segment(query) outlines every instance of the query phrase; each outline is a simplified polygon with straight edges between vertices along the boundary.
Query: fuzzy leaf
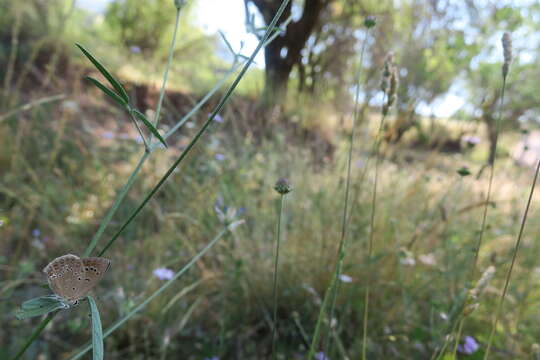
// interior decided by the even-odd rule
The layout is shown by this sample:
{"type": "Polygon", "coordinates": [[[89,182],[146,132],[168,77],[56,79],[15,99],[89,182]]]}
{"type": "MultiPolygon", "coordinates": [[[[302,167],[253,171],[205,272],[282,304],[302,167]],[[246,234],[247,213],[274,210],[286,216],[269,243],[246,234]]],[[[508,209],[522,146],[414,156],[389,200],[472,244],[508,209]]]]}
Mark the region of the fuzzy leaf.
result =
{"type": "Polygon", "coordinates": [[[129,103],[129,98],[126,91],[123,87],[108,71],[101,63],[80,44],[75,44],[94,65],[102,74],[109,82],[116,91],[117,95],[123,99],[125,103],[129,103]]]}
{"type": "Polygon", "coordinates": [[[56,296],[43,296],[41,297],[35,298],[24,302],[21,306],[21,308],[15,311],[15,316],[20,320],[26,319],[32,317],[40,316],[59,309],[65,309],[69,307],[56,296]]]}

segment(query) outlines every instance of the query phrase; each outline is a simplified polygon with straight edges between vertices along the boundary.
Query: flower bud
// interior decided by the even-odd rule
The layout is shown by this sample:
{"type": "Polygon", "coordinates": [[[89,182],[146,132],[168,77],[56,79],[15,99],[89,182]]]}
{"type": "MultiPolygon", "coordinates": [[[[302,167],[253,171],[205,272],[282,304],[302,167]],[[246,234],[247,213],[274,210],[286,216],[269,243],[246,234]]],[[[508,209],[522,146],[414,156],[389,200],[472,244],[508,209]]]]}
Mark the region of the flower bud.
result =
{"type": "Polygon", "coordinates": [[[278,180],[275,185],[274,188],[279,194],[284,195],[292,191],[292,187],[289,181],[285,178],[282,178],[278,180]]]}

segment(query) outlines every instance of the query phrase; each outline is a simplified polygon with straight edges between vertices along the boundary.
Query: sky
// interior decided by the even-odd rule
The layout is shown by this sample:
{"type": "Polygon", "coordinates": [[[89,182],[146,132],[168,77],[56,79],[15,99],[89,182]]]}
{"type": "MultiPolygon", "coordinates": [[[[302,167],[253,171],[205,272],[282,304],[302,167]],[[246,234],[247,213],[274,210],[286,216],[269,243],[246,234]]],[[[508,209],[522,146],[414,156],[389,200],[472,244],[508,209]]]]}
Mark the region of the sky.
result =
{"type": "MultiPolygon", "coordinates": [[[[257,46],[258,41],[255,36],[246,32],[244,4],[244,0],[198,0],[196,3],[195,16],[195,24],[199,26],[206,32],[210,34],[214,34],[218,31],[222,31],[235,50],[239,51],[241,42],[244,44],[242,52],[243,55],[249,56],[257,46]]],[[[451,90],[446,96],[435,102],[430,106],[420,104],[417,110],[423,115],[427,116],[434,115],[438,117],[449,117],[456,111],[463,106],[465,102],[463,98],[459,96],[458,89],[451,90]]],[[[103,13],[107,5],[112,0],[78,0],[77,4],[80,8],[99,13],[103,13]]],[[[264,58],[262,50],[255,59],[255,66],[264,67],[264,58]]]]}

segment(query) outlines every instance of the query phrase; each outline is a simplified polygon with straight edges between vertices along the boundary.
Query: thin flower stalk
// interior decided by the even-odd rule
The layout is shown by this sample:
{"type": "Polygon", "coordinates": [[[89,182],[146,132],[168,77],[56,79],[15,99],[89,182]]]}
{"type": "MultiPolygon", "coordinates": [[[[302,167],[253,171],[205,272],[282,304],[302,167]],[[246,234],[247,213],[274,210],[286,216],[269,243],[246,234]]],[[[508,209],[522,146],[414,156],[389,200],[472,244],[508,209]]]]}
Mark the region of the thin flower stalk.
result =
{"type": "Polygon", "coordinates": [[[540,169],[540,158],[537,164],[536,170],[526,206],[520,227],[519,233],[516,242],[513,252],[510,266],[507,272],[503,291],[500,297],[488,341],[484,356],[484,360],[488,359],[497,325],[500,318],[502,309],[507,292],[513,270],[521,243],[525,226],[529,211],[540,169]]]}
{"type": "Polygon", "coordinates": [[[369,31],[375,24],[374,18],[367,18],[364,23],[367,28],[361,50],[357,75],[356,73],[357,84],[352,126],[349,142],[349,149],[347,163],[347,170],[343,212],[340,242],[338,249],[338,255],[334,275],[326,292],[319,313],[314,333],[308,354],[307,360],[310,360],[314,358],[319,342],[321,327],[325,315],[328,302],[331,297],[331,302],[329,314],[330,318],[329,327],[324,344],[328,344],[331,332],[332,320],[336,302],[340,275],[345,255],[346,243],[346,234],[349,205],[349,199],[351,172],[352,154],[354,147],[354,142],[356,125],[359,114],[360,82],[360,78],[362,67],[369,31]]]}

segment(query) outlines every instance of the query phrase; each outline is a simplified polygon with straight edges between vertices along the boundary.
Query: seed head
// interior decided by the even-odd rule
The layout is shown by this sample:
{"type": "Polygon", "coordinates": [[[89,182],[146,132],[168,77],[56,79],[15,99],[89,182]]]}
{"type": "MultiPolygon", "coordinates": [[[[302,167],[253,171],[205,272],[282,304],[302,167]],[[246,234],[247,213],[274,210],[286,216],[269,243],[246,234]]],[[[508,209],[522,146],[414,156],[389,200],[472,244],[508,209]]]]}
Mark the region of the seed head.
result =
{"type": "Polygon", "coordinates": [[[385,62],[385,68],[383,71],[383,79],[381,85],[381,87],[387,96],[386,104],[383,104],[382,110],[382,114],[386,116],[388,112],[397,99],[397,90],[399,82],[399,77],[398,70],[396,66],[393,61],[393,53],[389,53],[385,62]]]}
{"type": "Polygon", "coordinates": [[[284,195],[292,191],[292,187],[288,179],[284,178],[280,178],[276,183],[274,187],[274,188],[279,194],[284,195]]]}
{"type": "Polygon", "coordinates": [[[390,85],[390,79],[394,65],[394,54],[391,52],[389,52],[386,57],[385,60],[382,75],[381,86],[381,90],[386,93],[386,92],[390,85]]]}
{"type": "Polygon", "coordinates": [[[510,64],[512,60],[512,40],[509,33],[505,32],[502,37],[502,41],[503,51],[504,61],[503,65],[502,70],[503,77],[506,77],[508,73],[510,64]]]}

